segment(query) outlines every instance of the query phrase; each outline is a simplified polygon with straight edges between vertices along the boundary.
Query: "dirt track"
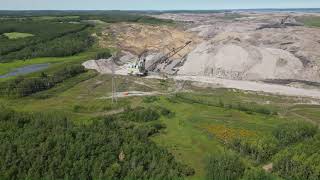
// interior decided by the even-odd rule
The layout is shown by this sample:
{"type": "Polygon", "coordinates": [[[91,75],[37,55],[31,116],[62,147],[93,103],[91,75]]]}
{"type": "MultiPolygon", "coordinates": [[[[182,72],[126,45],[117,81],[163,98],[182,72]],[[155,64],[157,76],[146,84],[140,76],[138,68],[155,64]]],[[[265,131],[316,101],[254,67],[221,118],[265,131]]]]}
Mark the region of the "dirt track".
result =
{"type": "Polygon", "coordinates": [[[220,86],[222,87],[229,88],[244,90],[261,92],[268,93],[283,95],[290,96],[304,97],[308,97],[318,99],[320,99],[320,90],[314,89],[308,89],[298,88],[280,85],[261,83],[263,82],[245,81],[231,80],[200,76],[175,76],[174,79],[176,80],[191,81],[198,82],[207,83],[220,86]]]}

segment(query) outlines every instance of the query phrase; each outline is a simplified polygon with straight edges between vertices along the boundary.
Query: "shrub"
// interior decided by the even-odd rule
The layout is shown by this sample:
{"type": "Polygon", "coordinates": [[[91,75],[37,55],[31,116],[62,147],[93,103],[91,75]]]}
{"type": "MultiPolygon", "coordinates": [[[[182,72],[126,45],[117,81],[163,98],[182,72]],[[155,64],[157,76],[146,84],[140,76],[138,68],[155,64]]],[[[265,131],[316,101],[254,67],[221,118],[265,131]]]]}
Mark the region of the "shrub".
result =
{"type": "Polygon", "coordinates": [[[165,129],[166,127],[166,125],[161,123],[153,123],[155,124],[151,124],[151,126],[158,130],[165,129]]]}
{"type": "Polygon", "coordinates": [[[126,120],[138,122],[145,122],[158,120],[160,118],[160,114],[158,112],[155,108],[149,108],[140,107],[133,109],[129,109],[125,111],[126,112],[120,114],[121,119],[126,120]]]}
{"type": "Polygon", "coordinates": [[[103,59],[107,59],[111,57],[112,55],[110,51],[102,51],[104,52],[100,52],[96,54],[95,59],[96,60],[103,59]]]}
{"type": "Polygon", "coordinates": [[[266,173],[263,169],[259,168],[250,168],[246,169],[243,177],[242,180],[272,180],[274,179],[270,174],[266,173]]]}
{"type": "Polygon", "coordinates": [[[271,159],[274,154],[278,152],[279,148],[279,144],[277,140],[275,138],[271,137],[256,137],[258,138],[248,139],[234,139],[230,144],[231,148],[235,150],[244,155],[248,156],[259,163],[265,162],[271,159]]]}
{"type": "Polygon", "coordinates": [[[285,123],[280,125],[272,131],[273,134],[282,144],[284,146],[301,141],[301,140],[314,136],[316,133],[318,128],[315,126],[311,124],[304,122],[292,122],[288,123],[285,123]]]}
{"type": "Polygon", "coordinates": [[[305,141],[292,146],[278,153],[273,159],[273,170],[279,174],[283,177],[287,179],[298,180],[315,180],[320,179],[320,154],[319,150],[320,144],[320,135],[318,135],[305,141]]]}
{"type": "Polygon", "coordinates": [[[82,111],[86,109],[84,106],[80,105],[74,105],[73,108],[73,112],[77,112],[77,113],[82,111]]]}
{"type": "Polygon", "coordinates": [[[147,96],[143,98],[143,102],[146,103],[152,103],[157,101],[161,99],[160,98],[156,96],[147,96]]]}
{"type": "Polygon", "coordinates": [[[13,118],[14,112],[15,111],[5,108],[5,107],[1,105],[0,108],[0,121],[6,121],[10,119],[12,116],[13,118]]]}
{"type": "Polygon", "coordinates": [[[220,154],[211,155],[207,160],[205,169],[206,171],[206,179],[209,180],[236,180],[240,179],[243,175],[245,168],[244,164],[240,159],[240,157],[235,154],[227,151],[220,154]]]}
{"type": "Polygon", "coordinates": [[[160,114],[163,116],[168,117],[166,118],[171,118],[175,116],[175,113],[168,109],[164,107],[159,107],[160,114]]]}

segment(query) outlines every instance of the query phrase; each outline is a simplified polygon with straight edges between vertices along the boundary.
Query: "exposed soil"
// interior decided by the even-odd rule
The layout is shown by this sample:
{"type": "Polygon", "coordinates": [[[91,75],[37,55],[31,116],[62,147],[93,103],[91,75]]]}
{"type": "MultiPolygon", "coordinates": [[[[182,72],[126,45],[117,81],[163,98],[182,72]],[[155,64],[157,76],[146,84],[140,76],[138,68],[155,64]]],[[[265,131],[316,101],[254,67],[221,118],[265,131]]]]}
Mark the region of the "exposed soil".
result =
{"type": "MultiPolygon", "coordinates": [[[[303,96],[320,98],[320,92],[317,86],[307,89],[300,83],[309,82],[315,84],[320,83],[320,34],[320,28],[313,28],[302,26],[296,19],[305,14],[281,13],[275,14],[263,13],[244,13],[232,18],[224,18],[224,14],[163,14],[155,16],[159,18],[172,19],[176,21],[180,21],[179,26],[167,26],[123,23],[108,25],[99,37],[101,47],[117,47],[123,51],[117,59],[119,63],[114,66],[116,74],[126,75],[128,63],[135,61],[140,53],[147,51],[146,65],[147,67],[174,48],[181,46],[189,40],[193,43],[165,62],[157,64],[157,73],[172,74],[174,79],[196,81],[203,83],[218,84],[223,87],[295,96],[303,96]],[[271,79],[275,82],[290,80],[294,83],[277,85],[262,83],[271,79]]],[[[83,65],[90,69],[95,69],[101,73],[111,73],[111,60],[100,60],[96,61],[90,60],[83,65]]]]}
{"type": "MultiPolygon", "coordinates": [[[[128,91],[126,92],[117,92],[115,96],[117,98],[131,97],[140,96],[152,96],[162,94],[158,92],[150,92],[134,91],[128,91]]],[[[112,97],[113,96],[110,96],[106,97],[102,97],[99,99],[111,99],[112,97]]]]}

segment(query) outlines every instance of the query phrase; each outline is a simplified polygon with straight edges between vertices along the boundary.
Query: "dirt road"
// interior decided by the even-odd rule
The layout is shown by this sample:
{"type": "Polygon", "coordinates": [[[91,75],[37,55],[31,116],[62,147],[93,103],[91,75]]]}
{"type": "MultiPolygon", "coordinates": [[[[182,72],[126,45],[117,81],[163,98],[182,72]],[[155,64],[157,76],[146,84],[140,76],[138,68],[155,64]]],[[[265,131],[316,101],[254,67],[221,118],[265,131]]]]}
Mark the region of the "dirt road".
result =
{"type": "Polygon", "coordinates": [[[197,76],[177,76],[173,77],[175,80],[190,81],[206,83],[217,85],[221,86],[221,87],[237,89],[244,90],[252,91],[269,93],[283,95],[291,96],[304,97],[309,97],[317,99],[320,99],[320,90],[312,89],[307,89],[291,87],[282,85],[268,84],[260,82],[248,81],[231,80],[215,78],[211,77],[197,76]]]}

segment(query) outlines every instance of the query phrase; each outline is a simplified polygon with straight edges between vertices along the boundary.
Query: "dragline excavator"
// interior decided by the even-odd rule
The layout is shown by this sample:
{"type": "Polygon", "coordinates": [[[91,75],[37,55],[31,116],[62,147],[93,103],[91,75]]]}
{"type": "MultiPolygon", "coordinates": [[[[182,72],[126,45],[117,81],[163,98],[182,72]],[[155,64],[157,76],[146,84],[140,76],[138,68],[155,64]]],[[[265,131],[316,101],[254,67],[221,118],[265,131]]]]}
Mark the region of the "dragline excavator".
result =
{"type": "Polygon", "coordinates": [[[193,42],[191,41],[189,41],[184,44],[184,45],[177,48],[172,49],[170,52],[161,57],[157,59],[148,67],[146,67],[146,59],[148,52],[147,50],[143,51],[138,57],[138,60],[134,63],[130,64],[128,68],[128,73],[129,75],[140,76],[144,76],[148,75],[148,71],[155,71],[157,67],[158,64],[167,63],[170,59],[172,57],[179,53],[182,50],[188,46],[193,42]]]}

